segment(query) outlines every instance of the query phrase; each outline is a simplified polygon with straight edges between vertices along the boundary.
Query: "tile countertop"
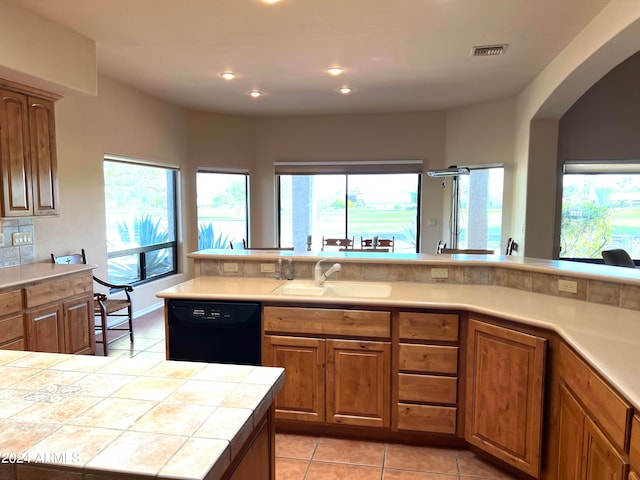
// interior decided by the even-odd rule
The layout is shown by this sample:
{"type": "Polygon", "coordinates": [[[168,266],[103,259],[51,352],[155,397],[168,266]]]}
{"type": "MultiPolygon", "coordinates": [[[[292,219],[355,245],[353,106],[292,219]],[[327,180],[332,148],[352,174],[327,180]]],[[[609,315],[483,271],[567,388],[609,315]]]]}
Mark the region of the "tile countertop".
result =
{"type": "Polygon", "coordinates": [[[128,474],[141,478],[219,479],[268,408],[283,385],[283,369],[264,367],[69,355],[0,350],[0,478],[12,478],[13,469],[45,468],[83,474],[128,474]]]}
{"type": "Polygon", "coordinates": [[[1,289],[15,288],[34,281],[40,281],[82,271],[93,270],[97,266],[90,264],[85,264],[63,265],[41,262],[43,263],[33,263],[17,266],[0,268],[0,283],[1,289]]]}
{"type": "Polygon", "coordinates": [[[640,312],[581,301],[496,286],[480,285],[434,284],[406,282],[388,282],[392,287],[390,296],[385,298],[325,297],[275,294],[271,292],[286,281],[270,279],[202,276],[158,293],[161,298],[171,298],[239,301],[246,300],[295,304],[335,305],[404,307],[411,308],[455,309],[495,316],[509,320],[554,331],[579,352],[588,363],[608,380],[636,409],[640,410],[640,371],[637,367],[640,344],[640,312]]]}

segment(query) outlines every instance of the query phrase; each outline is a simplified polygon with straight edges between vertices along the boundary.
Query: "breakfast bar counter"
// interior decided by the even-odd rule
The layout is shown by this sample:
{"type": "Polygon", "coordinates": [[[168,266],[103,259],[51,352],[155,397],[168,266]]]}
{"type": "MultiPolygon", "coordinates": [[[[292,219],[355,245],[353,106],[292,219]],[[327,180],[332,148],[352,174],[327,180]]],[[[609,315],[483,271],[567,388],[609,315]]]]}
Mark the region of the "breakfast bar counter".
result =
{"type": "MultiPolygon", "coordinates": [[[[284,374],[281,368],[55,354],[0,350],[0,479],[135,479],[224,479],[230,477],[258,430],[265,432],[260,441],[264,451],[273,458],[273,431],[270,420],[273,400],[283,384],[284,374]]],[[[264,472],[259,478],[270,478],[269,472],[264,472]]]]}

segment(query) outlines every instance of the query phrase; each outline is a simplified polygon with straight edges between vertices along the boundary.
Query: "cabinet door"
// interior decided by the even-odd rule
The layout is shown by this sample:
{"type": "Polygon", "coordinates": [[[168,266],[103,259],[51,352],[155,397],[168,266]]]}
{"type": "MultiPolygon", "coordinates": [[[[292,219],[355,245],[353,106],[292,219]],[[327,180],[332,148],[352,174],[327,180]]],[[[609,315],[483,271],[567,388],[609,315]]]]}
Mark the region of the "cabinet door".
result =
{"type": "Polygon", "coordinates": [[[573,396],[568,390],[566,386],[562,385],[560,389],[558,421],[558,462],[556,479],[580,479],[582,472],[582,455],[585,417],[585,413],[573,396]]]}
{"type": "Polygon", "coordinates": [[[64,349],[64,336],[62,316],[62,310],[58,304],[32,311],[26,314],[29,333],[29,350],[41,352],[62,353],[64,349]]]}
{"type": "Polygon", "coordinates": [[[342,340],[327,340],[327,422],[348,425],[390,427],[390,342],[377,342],[342,340]]]}
{"type": "Polygon", "coordinates": [[[321,339],[278,336],[265,335],[263,342],[262,364],[266,366],[284,367],[285,371],[285,385],[275,400],[276,418],[294,420],[314,422],[325,422],[325,341],[321,339]]]}
{"type": "Polygon", "coordinates": [[[546,348],[546,340],[538,337],[476,320],[470,318],[467,345],[465,440],[533,477],[539,478],[541,463],[541,439],[546,348]]]}
{"type": "Polygon", "coordinates": [[[582,480],[625,480],[628,467],[629,466],[589,417],[586,417],[583,445],[585,458],[583,468],[582,480]]]}
{"type": "Polygon", "coordinates": [[[33,208],[31,202],[31,167],[29,155],[28,114],[27,96],[14,92],[0,89],[0,165],[2,169],[2,216],[7,217],[24,216],[33,215],[33,208]]]}
{"type": "Polygon", "coordinates": [[[90,296],[85,296],[75,300],[64,302],[63,307],[64,333],[64,353],[77,354],[95,354],[95,334],[93,322],[93,298],[90,296]]]}
{"type": "Polygon", "coordinates": [[[58,188],[55,133],[55,126],[54,103],[50,101],[34,97],[28,97],[30,150],[31,159],[33,202],[33,215],[53,215],[58,213],[58,188]]]}

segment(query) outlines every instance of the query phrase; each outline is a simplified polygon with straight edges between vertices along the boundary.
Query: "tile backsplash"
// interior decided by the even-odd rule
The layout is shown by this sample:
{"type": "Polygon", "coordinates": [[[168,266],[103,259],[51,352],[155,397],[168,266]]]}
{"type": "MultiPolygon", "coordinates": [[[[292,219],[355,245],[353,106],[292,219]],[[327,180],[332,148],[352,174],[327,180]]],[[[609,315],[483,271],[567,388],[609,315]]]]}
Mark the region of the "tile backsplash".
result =
{"type": "Polygon", "coordinates": [[[10,219],[4,218],[0,220],[0,230],[4,237],[4,241],[0,246],[0,267],[8,267],[31,263],[35,262],[35,237],[33,221],[31,218],[15,219],[10,219]],[[31,232],[34,241],[31,245],[15,246],[12,245],[12,234],[19,232],[31,232]]]}

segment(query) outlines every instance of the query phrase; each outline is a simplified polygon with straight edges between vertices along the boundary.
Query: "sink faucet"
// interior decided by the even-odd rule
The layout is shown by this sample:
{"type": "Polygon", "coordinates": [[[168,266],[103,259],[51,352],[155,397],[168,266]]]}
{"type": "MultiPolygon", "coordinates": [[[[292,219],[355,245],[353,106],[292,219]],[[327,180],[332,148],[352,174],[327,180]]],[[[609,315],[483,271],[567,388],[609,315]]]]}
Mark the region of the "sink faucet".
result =
{"type": "Polygon", "coordinates": [[[334,273],[341,271],[341,265],[338,263],[333,264],[324,274],[322,271],[321,263],[328,259],[322,259],[316,263],[314,270],[314,280],[316,285],[322,285],[327,278],[334,273]]]}

